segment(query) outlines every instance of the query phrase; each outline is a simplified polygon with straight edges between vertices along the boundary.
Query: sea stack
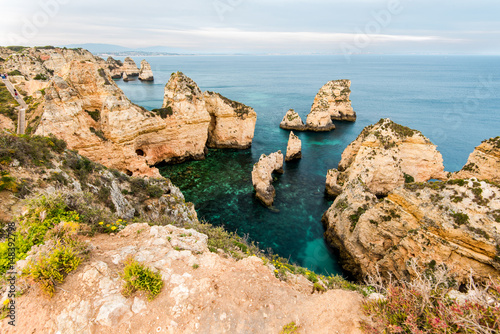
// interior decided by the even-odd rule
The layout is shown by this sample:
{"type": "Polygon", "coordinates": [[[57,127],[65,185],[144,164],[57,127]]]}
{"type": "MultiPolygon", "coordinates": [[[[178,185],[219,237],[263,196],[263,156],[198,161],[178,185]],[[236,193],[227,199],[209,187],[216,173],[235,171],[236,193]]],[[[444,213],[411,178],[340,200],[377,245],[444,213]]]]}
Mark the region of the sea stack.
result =
{"type": "Polygon", "coordinates": [[[107,66],[113,79],[118,79],[122,77],[123,71],[122,66],[123,68],[123,64],[120,60],[116,60],[110,56],[110,57],[107,58],[106,63],[107,66]]]}
{"type": "Polygon", "coordinates": [[[315,98],[311,109],[311,113],[326,112],[329,114],[332,120],[345,121],[356,121],[356,115],[351,105],[350,97],[351,89],[350,91],[351,81],[346,79],[340,80],[333,80],[324,85],[319,91],[315,98]]]}
{"type": "Polygon", "coordinates": [[[123,69],[124,74],[127,74],[128,77],[135,77],[139,76],[139,72],[140,72],[136,64],[132,58],[128,57],[126,57],[124,61],[122,69],[123,69]]]}
{"type": "Polygon", "coordinates": [[[306,130],[306,127],[298,113],[295,112],[294,109],[289,109],[280,124],[280,128],[287,130],[304,131],[306,130]]]}
{"type": "Polygon", "coordinates": [[[273,179],[272,174],[274,172],[283,173],[283,162],[284,158],[282,153],[279,151],[266,156],[264,153],[253,167],[252,176],[252,182],[256,192],[256,196],[265,206],[272,206],[274,201],[275,193],[275,189],[272,184],[273,179]]]}
{"type": "Polygon", "coordinates": [[[211,92],[204,92],[204,98],[207,110],[211,118],[207,146],[213,148],[227,148],[246,149],[251,147],[252,142],[254,135],[255,126],[257,119],[257,115],[254,109],[241,103],[229,99],[217,93],[211,92]]]}
{"type": "Polygon", "coordinates": [[[152,70],[150,65],[146,60],[142,60],[141,62],[141,66],[139,76],[139,80],[144,81],[154,81],[154,78],[152,70]]]}
{"type": "Polygon", "coordinates": [[[301,146],[301,141],[291,130],[289,137],[286,154],[285,161],[290,161],[294,160],[299,159],[302,157],[301,146]]]}
{"type": "Polygon", "coordinates": [[[485,140],[478,146],[475,149],[470,155],[467,162],[463,168],[452,176],[452,178],[461,179],[465,178],[476,177],[479,179],[485,179],[493,182],[500,183],[500,136],[498,137],[492,138],[485,140]]]}

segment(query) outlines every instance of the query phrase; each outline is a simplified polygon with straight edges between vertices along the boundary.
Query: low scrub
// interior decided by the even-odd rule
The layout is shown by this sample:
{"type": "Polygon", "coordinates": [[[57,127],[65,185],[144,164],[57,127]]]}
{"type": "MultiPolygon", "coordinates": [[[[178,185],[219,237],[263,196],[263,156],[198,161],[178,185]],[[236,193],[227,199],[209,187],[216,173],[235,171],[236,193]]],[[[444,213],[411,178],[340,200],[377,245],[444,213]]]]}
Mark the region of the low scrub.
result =
{"type": "Polygon", "coordinates": [[[412,268],[417,274],[416,278],[410,281],[390,281],[384,284],[380,278],[370,278],[368,284],[377,288],[386,298],[373,301],[369,301],[364,304],[365,313],[372,317],[373,323],[365,326],[366,332],[372,333],[500,333],[500,282],[494,282],[481,286],[475,283],[471,276],[467,287],[468,293],[460,298],[455,297],[459,286],[445,265],[437,265],[432,271],[428,270],[424,273],[418,273],[417,268],[413,263],[412,268]],[[451,292],[455,289],[455,294],[451,292]]]}
{"type": "Polygon", "coordinates": [[[154,299],[161,291],[164,284],[159,273],[148,268],[138,262],[131,257],[126,259],[124,270],[122,274],[125,284],[122,290],[122,294],[127,298],[137,291],[142,291],[146,292],[148,300],[154,299]]]}

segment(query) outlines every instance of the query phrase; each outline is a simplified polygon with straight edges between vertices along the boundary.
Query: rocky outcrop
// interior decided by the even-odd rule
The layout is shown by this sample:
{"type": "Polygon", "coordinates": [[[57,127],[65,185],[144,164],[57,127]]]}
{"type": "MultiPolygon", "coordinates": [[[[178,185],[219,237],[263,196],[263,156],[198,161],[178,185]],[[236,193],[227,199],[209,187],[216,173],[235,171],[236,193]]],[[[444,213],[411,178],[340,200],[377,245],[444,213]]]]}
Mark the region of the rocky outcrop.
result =
{"type": "Polygon", "coordinates": [[[301,141],[291,130],[289,137],[286,154],[285,159],[285,161],[290,161],[302,158],[301,141]]]}
{"type": "Polygon", "coordinates": [[[243,104],[229,99],[217,93],[211,92],[204,92],[204,98],[207,110],[211,118],[207,146],[215,148],[236,148],[245,149],[251,147],[254,133],[257,116],[254,109],[243,104]]]}
{"type": "Polygon", "coordinates": [[[301,131],[305,131],[306,127],[299,115],[299,114],[294,111],[294,109],[289,109],[291,110],[288,110],[281,123],[280,124],[280,128],[287,130],[301,131]]]}
{"type": "Polygon", "coordinates": [[[498,254],[500,236],[496,226],[500,220],[500,188],[496,185],[474,179],[446,181],[441,155],[433,144],[419,132],[397,124],[387,119],[382,119],[377,124],[366,127],[354,142],[349,145],[343,153],[339,168],[328,171],[326,186],[327,193],[337,197],[322,219],[326,229],[325,236],[330,243],[340,251],[343,267],[360,279],[368,275],[375,275],[378,271],[387,278],[391,275],[400,279],[409,279],[417,275],[409,264],[410,260],[416,260],[420,273],[442,262],[454,269],[458,279],[465,282],[472,268],[476,278],[483,281],[499,274],[500,264],[498,254]],[[439,181],[427,183],[431,179],[444,179],[439,181]]]}
{"type": "Polygon", "coordinates": [[[123,73],[123,64],[120,60],[116,60],[110,56],[110,57],[107,58],[106,63],[108,69],[112,78],[114,79],[118,79],[122,77],[123,73]]]}
{"type": "Polygon", "coordinates": [[[154,78],[152,70],[150,65],[146,60],[142,60],[141,62],[141,66],[139,74],[139,80],[144,81],[154,81],[154,78]]]}
{"type": "Polygon", "coordinates": [[[466,164],[459,172],[456,173],[451,177],[460,179],[465,178],[475,177],[481,180],[488,180],[492,182],[500,183],[500,137],[491,138],[482,142],[470,155],[466,164]]]}
{"type": "Polygon", "coordinates": [[[407,181],[425,182],[431,179],[447,179],[444,170],[442,155],[430,141],[418,131],[405,127],[393,122],[389,119],[381,119],[378,123],[365,128],[355,141],[350,144],[344,151],[338,167],[338,172],[332,172],[337,178],[336,185],[330,182],[329,188],[341,187],[353,180],[359,178],[374,195],[384,196],[407,181]]]}
{"type": "Polygon", "coordinates": [[[329,112],[325,110],[312,110],[308,115],[306,121],[306,129],[310,131],[314,131],[318,132],[329,131],[335,129],[335,125],[333,123],[329,112]]]}
{"type": "Polygon", "coordinates": [[[391,191],[385,199],[379,200],[360,179],[354,179],[346,187],[322,218],[326,228],[325,236],[330,243],[340,250],[343,267],[360,279],[368,275],[375,275],[377,269],[387,279],[390,273],[397,278],[408,279],[416,275],[408,264],[411,259],[416,260],[420,273],[437,265],[443,262],[456,273],[458,281],[467,282],[471,269],[476,280],[485,281],[500,274],[499,249],[500,235],[496,227],[500,219],[500,188],[484,181],[480,182],[474,179],[429,183],[411,183],[391,191]]]}
{"type": "Polygon", "coordinates": [[[275,189],[272,185],[273,178],[272,175],[273,172],[283,173],[283,162],[284,158],[282,153],[279,151],[266,156],[265,154],[261,155],[258,162],[253,166],[252,177],[252,182],[256,192],[256,196],[264,205],[269,206],[273,205],[275,194],[275,189]]]}
{"type": "Polygon", "coordinates": [[[341,185],[339,185],[339,181],[338,179],[340,172],[336,169],[330,169],[332,170],[328,170],[326,177],[326,183],[325,190],[327,194],[327,195],[336,197],[337,196],[341,194],[343,189],[341,185]]]}
{"type": "Polygon", "coordinates": [[[123,73],[127,74],[128,77],[135,77],[139,76],[140,71],[133,59],[129,57],[126,57],[124,60],[122,68],[123,73]]]}
{"type": "Polygon", "coordinates": [[[153,111],[149,111],[132,103],[118,87],[112,79],[107,67],[111,64],[120,65],[109,59],[107,63],[87,52],[80,50],[46,49],[37,50],[29,48],[21,54],[15,54],[7,60],[9,68],[16,68],[15,60],[20,62],[21,80],[16,85],[19,91],[26,92],[32,99],[30,111],[27,115],[29,125],[37,135],[47,135],[51,133],[65,140],[71,149],[75,149],[92,160],[133,175],[159,176],[158,171],[151,166],[163,161],[173,163],[191,159],[204,159],[211,124],[220,124],[214,134],[214,143],[227,147],[244,148],[249,147],[252,139],[255,122],[255,113],[249,108],[247,113],[239,113],[239,108],[234,109],[232,121],[228,110],[219,111],[215,105],[211,110],[215,117],[215,123],[208,110],[204,96],[194,82],[180,73],[175,73],[166,86],[164,107],[153,111]],[[36,76],[34,71],[43,71],[40,75],[47,75],[47,80],[34,80],[29,76],[36,76]]]}
{"type": "Polygon", "coordinates": [[[333,80],[324,85],[319,91],[314,100],[311,110],[311,114],[323,115],[326,111],[330,116],[332,120],[347,121],[356,121],[356,113],[353,111],[349,97],[351,92],[350,88],[351,84],[350,80],[343,79],[341,80],[333,80]]]}

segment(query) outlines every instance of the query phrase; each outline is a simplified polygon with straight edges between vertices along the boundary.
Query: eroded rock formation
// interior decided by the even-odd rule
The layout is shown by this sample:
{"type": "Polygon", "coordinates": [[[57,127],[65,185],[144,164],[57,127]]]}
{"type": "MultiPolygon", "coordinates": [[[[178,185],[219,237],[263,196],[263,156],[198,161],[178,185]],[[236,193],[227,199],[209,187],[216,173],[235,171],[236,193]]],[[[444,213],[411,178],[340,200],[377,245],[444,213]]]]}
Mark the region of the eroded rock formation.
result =
{"type": "Polygon", "coordinates": [[[334,80],[327,83],[320,89],[315,98],[310,112],[307,117],[305,126],[298,115],[292,108],[287,112],[280,125],[281,128],[297,131],[330,131],[336,128],[332,121],[334,120],[343,121],[356,121],[356,113],[353,111],[349,97],[351,92],[350,87],[351,83],[350,80],[343,79],[341,80],[334,80]]]}
{"type": "Polygon", "coordinates": [[[124,60],[122,68],[123,73],[127,74],[128,77],[135,77],[139,76],[140,71],[133,59],[129,57],[126,57],[124,60]]]}
{"type": "Polygon", "coordinates": [[[466,164],[459,172],[453,174],[452,178],[465,178],[476,177],[479,179],[483,179],[495,182],[500,183],[500,137],[491,138],[482,142],[470,155],[466,164]]]}
{"type": "Polygon", "coordinates": [[[193,81],[180,73],[174,73],[166,86],[163,109],[149,111],[132,103],[116,85],[112,79],[108,67],[109,63],[83,50],[45,49],[40,50],[28,49],[24,52],[6,60],[9,69],[16,68],[15,62],[19,61],[22,80],[15,86],[21,91],[32,97],[31,105],[34,110],[27,114],[28,124],[35,134],[44,135],[51,133],[65,140],[71,149],[75,149],[84,155],[107,166],[135,175],[159,176],[158,170],[149,167],[162,161],[171,162],[178,162],[188,159],[204,159],[211,124],[220,124],[213,129],[212,144],[222,147],[247,148],[251,144],[256,116],[254,111],[249,107],[243,112],[237,108],[232,109],[233,120],[229,105],[237,103],[221,97],[224,103],[206,106],[204,95],[193,81]],[[47,80],[35,80],[31,78],[39,70],[47,76],[47,80]]]}
{"type": "Polygon", "coordinates": [[[350,80],[343,79],[341,80],[333,80],[324,85],[319,91],[315,98],[311,109],[311,113],[317,113],[321,114],[326,111],[330,116],[332,120],[347,121],[356,121],[356,114],[353,110],[349,97],[351,92],[350,88],[351,84],[350,80]]]}
{"type": "Polygon", "coordinates": [[[285,161],[290,161],[302,158],[301,141],[291,130],[289,137],[286,154],[285,159],[285,161]]]}
{"type": "Polygon", "coordinates": [[[154,81],[154,78],[152,70],[150,65],[146,60],[142,60],[141,62],[141,66],[139,74],[139,80],[144,81],[154,81]]]}
{"type": "Polygon", "coordinates": [[[111,77],[114,79],[118,79],[122,77],[123,73],[123,64],[120,60],[116,60],[110,56],[110,57],[107,58],[106,63],[107,67],[110,72],[111,77]]]}
{"type": "MultiPolygon", "coordinates": [[[[500,237],[497,227],[500,217],[500,188],[493,184],[475,179],[458,179],[446,181],[441,155],[433,144],[419,132],[399,125],[387,119],[383,119],[376,124],[365,128],[358,138],[345,149],[338,169],[329,170],[327,177],[326,191],[337,198],[322,218],[326,229],[325,236],[330,243],[340,250],[343,267],[359,278],[369,275],[375,275],[377,269],[387,278],[389,273],[398,278],[408,279],[417,275],[408,264],[411,259],[416,260],[418,270],[432,269],[436,264],[445,263],[455,271],[459,280],[466,282],[471,268],[476,279],[484,281],[490,276],[498,276],[500,268],[498,248],[500,237]],[[444,180],[427,183],[430,178],[440,178],[444,180]]],[[[487,160],[493,166],[495,161],[487,160]]],[[[491,167],[483,166],[484,171],[491,167]]]]}
{"type": "Polygon", "coordinates": [[[337,185],[341,187],[353,180],[359,178],[363,181],[373,194],[384,196],[391,191],[404,184],[405,180],[413,180],[417,182],[425,182],[431,179],[446,179],[442,157],[435,145],[418,131],[397,124],[388,119],[381,119],[378,123],[365,128],[355,141],[350,144],[344,151],[338,167],[337,185]]]}
{"type": "Polygon", "coordinates": [[[272,184],[273,179],[272,174],[274,172],[283,173],[283,162],[284,158],[282,153],[279,151],[266,156],[265,154],[261,155],[258,162],[253,166],[252,177],[252,182],[256,192],[256,196],[264,205],[269,206],[273,205],[275,194],[275,189],[272,184]]]}
{"type": "Polygon", "coordinates": [[[302,131],[306,131],[306,127],[299,115],[299,114],[294,111],[294,109],[289,109],[291,110],[288,110],[281,123],[280,124],[280,128],[288,130],[302,131]]]}
{"type": "Polygon", "coordinates": [[[209,112],[211,119],[207,146],[215,148],[238,148],[245,149],[250,147],[252,143],[257,116],[254,109],[243,104],[226,98],[218,93],[210,92],[205,92],[204,97],[206,104],[207,111],[209,112]]]}

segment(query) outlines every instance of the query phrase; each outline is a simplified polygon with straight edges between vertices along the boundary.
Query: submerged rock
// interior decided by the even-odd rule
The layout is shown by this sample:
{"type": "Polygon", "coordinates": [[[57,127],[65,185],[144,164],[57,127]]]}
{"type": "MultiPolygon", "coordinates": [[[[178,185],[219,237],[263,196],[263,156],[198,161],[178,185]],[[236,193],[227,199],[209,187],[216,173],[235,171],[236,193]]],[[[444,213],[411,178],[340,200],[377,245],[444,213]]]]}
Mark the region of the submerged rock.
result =
{"type": "Polygon", "coordinates": [[[150,65],[146,60],[142,60],[141,62],[141,66],[139,76],[139,80],[144,81],[154,81],[154,78],[152,70],[150,65]]]}
{"type": "Polygon", "coordinates": [[[256,196],[264,205],[269,206],[273,205],[275,194],[275,189],[272,185],[273,178],[272,175],[273,172],[283,173],[283,162],[284,158],[282,153],[279,151],[266,156],[265,154],[261,155],[258,162],[253,166],[252,177],[252,182],[256,192],[256,196]]]}
{"type": "Polygon", "coordinates": [[[302,157],[301,146],[301,141],[291,130],[289,137],[286,154],[285,161],[291,161],[296,159],[300,159],[302,157]]]}

